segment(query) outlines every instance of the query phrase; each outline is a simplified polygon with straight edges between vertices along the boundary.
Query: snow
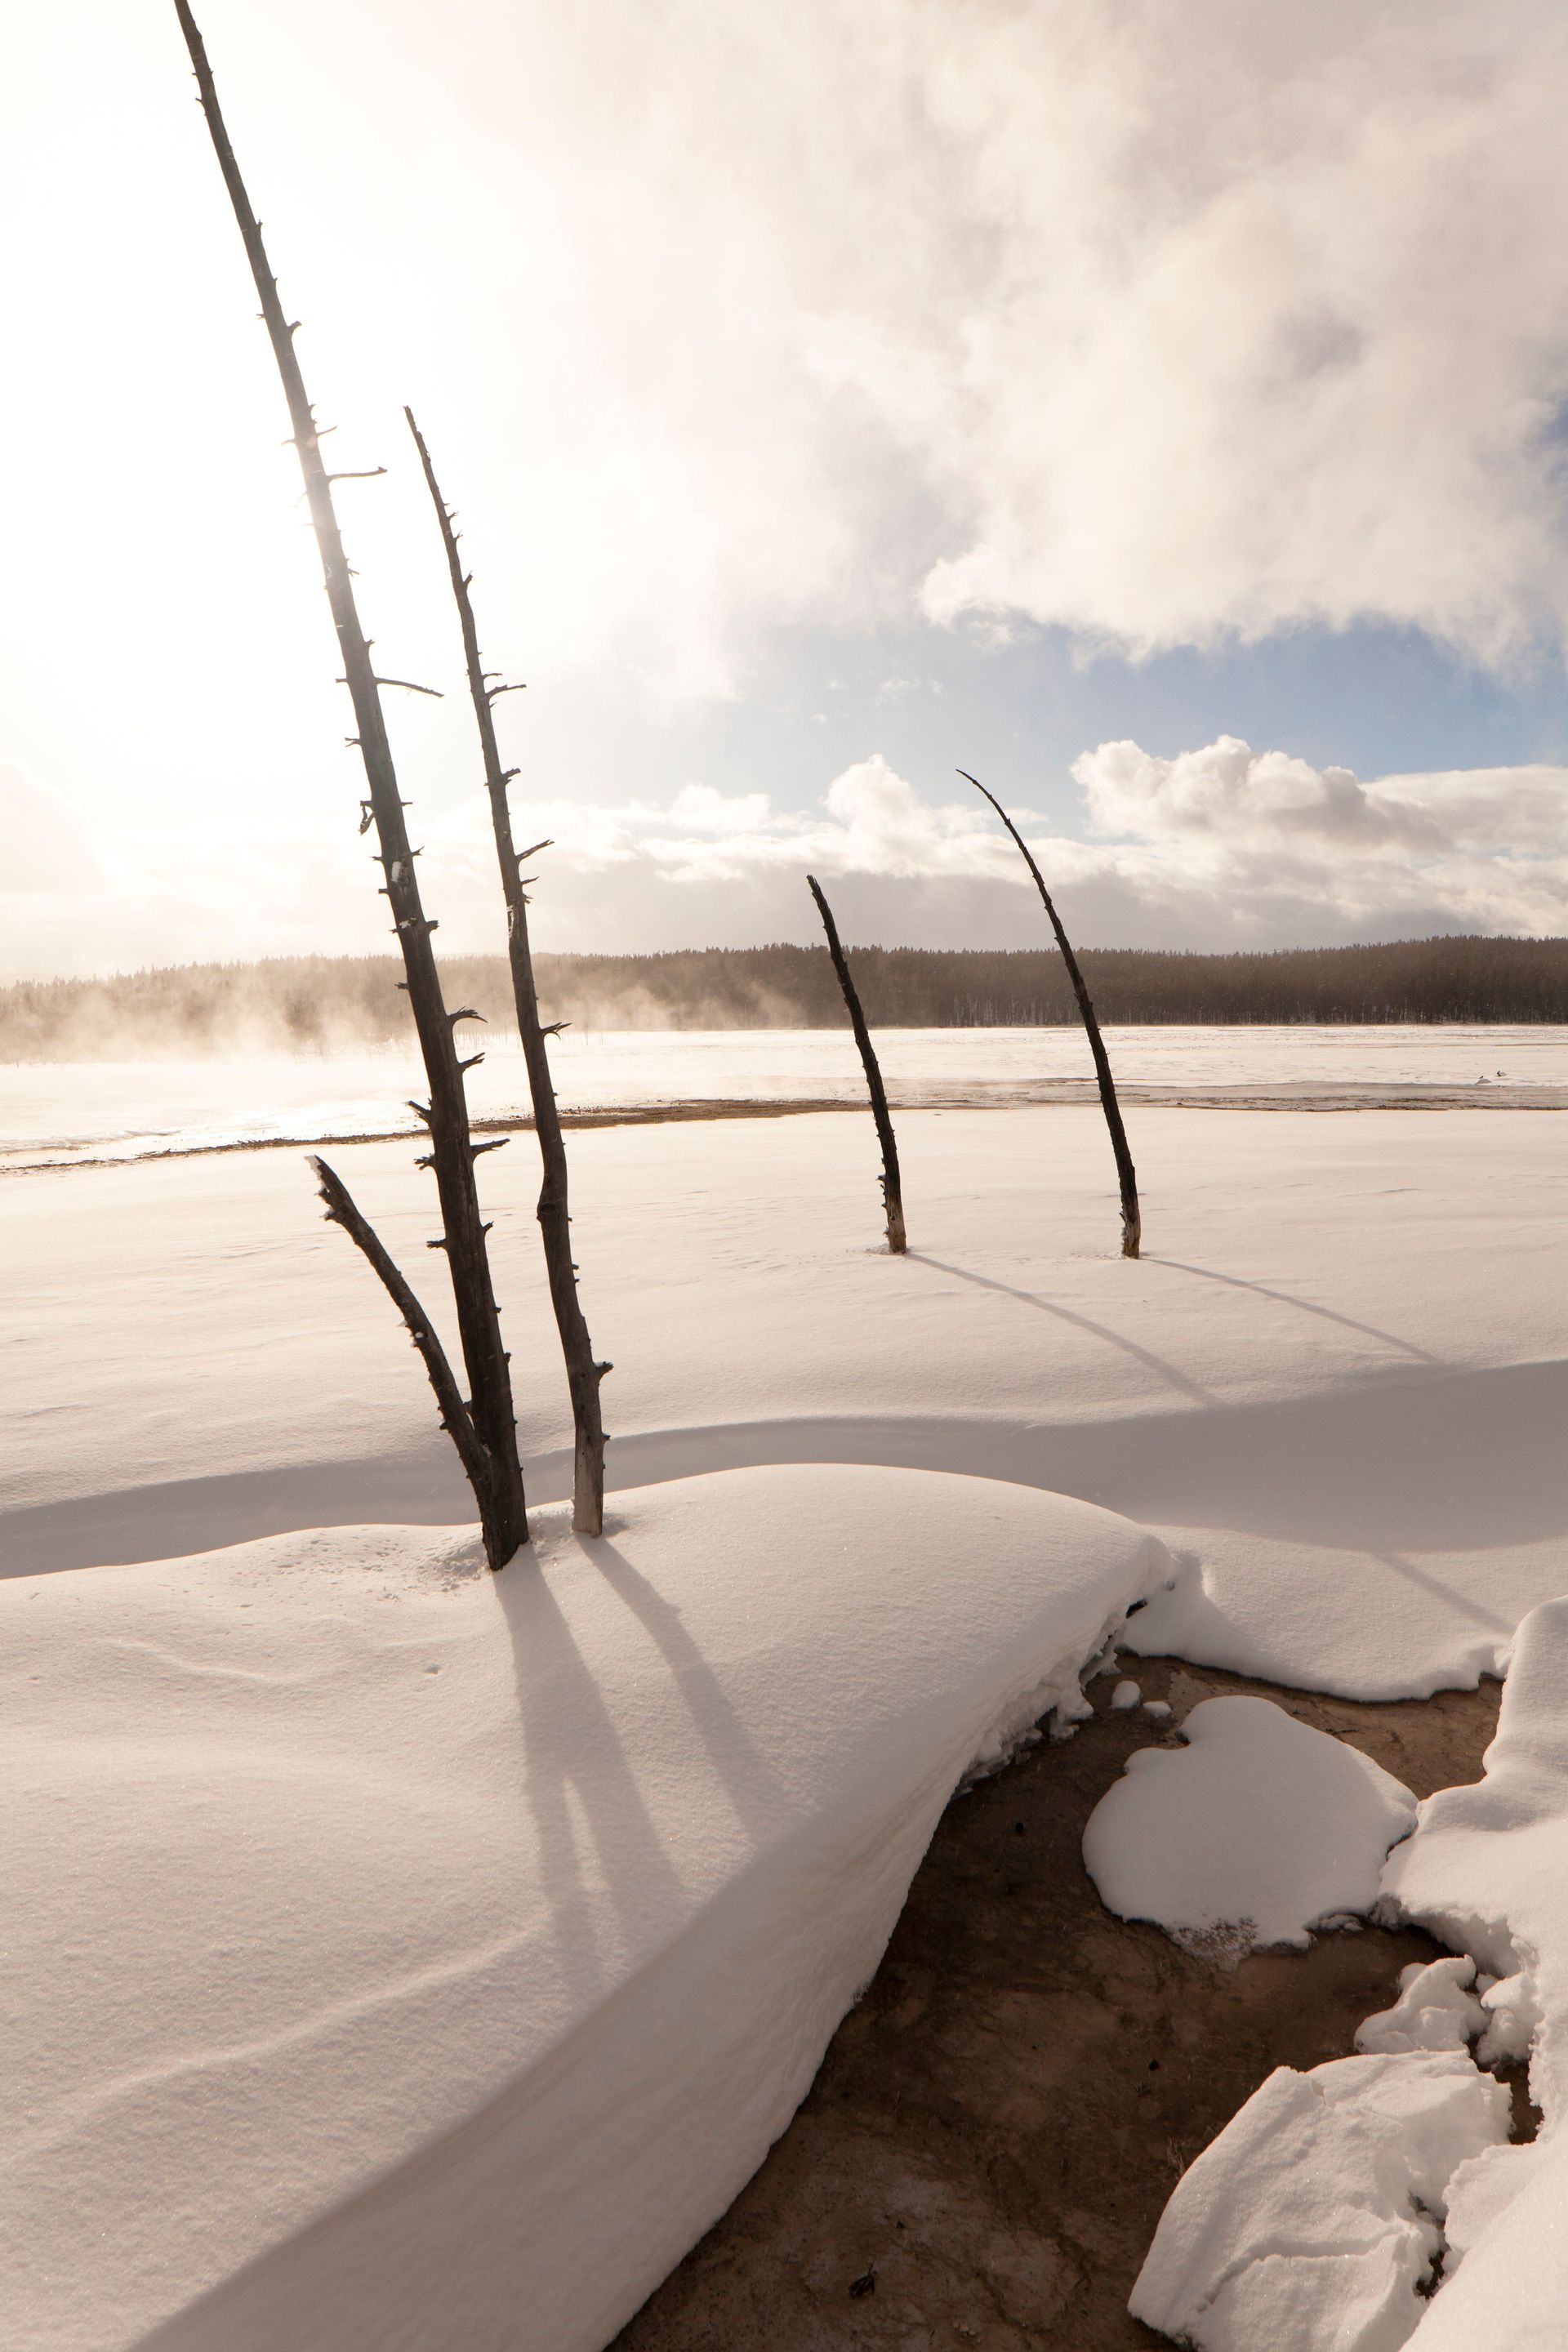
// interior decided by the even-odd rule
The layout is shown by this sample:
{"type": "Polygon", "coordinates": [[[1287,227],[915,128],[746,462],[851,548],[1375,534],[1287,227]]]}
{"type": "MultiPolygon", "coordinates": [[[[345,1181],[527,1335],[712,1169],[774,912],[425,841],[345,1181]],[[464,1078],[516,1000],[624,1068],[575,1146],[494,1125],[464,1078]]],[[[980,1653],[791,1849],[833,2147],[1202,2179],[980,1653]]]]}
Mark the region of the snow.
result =
{"type": "Polygon", "coordinates": [[[1230,1955],[1268,1945],[1307,1946],[1312,1927],[1373,1907],[1385,1854],[1412,1828],[1416,1801],[1405,1787],[1356,1749],[1293,1718],[1272,1702],[1253,1696],[1210,1698],[1193,1708],[1181,1727],[1186,1747],[1142,1748],[1130,1758],[1124,1775],[1100,1800],[1084,1830],[1084,1862],[1107,1907],[1121,1917],[1152,1919],[1185,1944],[1230,1955]]]}
{"type": "MultiPolygon", "coordinates": [[[[0,1188],[0,1650],[7,1782],[38,1791],[10,1818],[16,2119],[0,2140],[26,2273],[8,2297],[17,2352],[255,2352],[308,2340],[313,2352],[487,2352],[531,2313],[530,2352],[596,2347],[726,2202],[784,2122],[886,1935],[944,1794],[1055,1696],[1063,1725],[1083,1711],[1072,1675],[1145,1590],[1121,1646],[1360,1697],[1416,1696],[1513,1665],[1485,1781],[1429,1801],[1380,1883],[1453,1949],[1363,2027],[1363,2055],[1263,2091],[1179,2187],[1143,2284],[1201,2345],[1380,2347],[1426,2331],[1424,2352],[1545,2352],[1568,2305],[1568,1603],[1562,1145],[1557,1116],[1136,1112],[1149,1256],[1121,1261],[1105,1133],[1092,1108],[900,1112],[911,1254],[884,1251],[870,1119],[843,1115],[582,1130],[572,1140],[576,1236],[611,1427],[612,1536],[591,1561],[545,1510],[544,1577],[470,1575],[469,1505],[413,1353],[291,1151],[152,1161],[135,1156],[165,1115],[223,1124],[234,1102],[101,1091],[84,1071],[75,1126],[39,1096],[32,1145],[121,1127],[127,1165],[11,1172],[0,1188]],[[1496,2088],[1459,2044],[1479,2025],[1482,2063],[1528,2052],[1544,2129],[1532,2147],[1500,2145],[1496,2088]],[[1437,2252],[1446,2282],[1427,2305],[1411,2290],[1437,2252]]],[[[1362,1758],[1257,1699],[1195,1707],[1182,1746],[1146,1750],[1094,1816],[1085,1851],[1111,1906],[1228,1954],[1366,1908],[1413,1801],[1362,1758]]],[[[533,1225],[534,1144],[485,1162],[485,1196],[535,1507],[569,1489],[569,1425],[533,1225]]],[[[342,1172],[440,1312],[431,1192],[403,1143],[344,1145],[342,1172]]],[[[949,1032],[943,1076],[912,1043],[910,1085],[1021,1086],[1021,1066],[949,1032]]],[[[708,1061],[709,1082],[786,1089],[826,1047],[807,1037],[800,1068],[708,1061]]],[[[1240,1098],[1247,1044],[1210,1032],[1207,1080],[1240,1098]]],[[[289,1118],[308,1131],[342,1070],[303,1080],[289,1118]]]]}
{"type": "Polygon", "coordinates": [[[1387,1900],[1498,1979],[1480,1996],[1489,2023],[1479,2053],[1516,2056],[1530,2048],[1530,2092],[1544,2117],[1537,2139],[1468,2166],[1455,2181],[1449,2235],[1457,2257],[1418,2333],[1420,2352],[1540,2352],[1561,2345],[1568,2297],[1568,1599],[1532,1612],[1521,1628],[1495,1738],[1479,1783],[1441,1791],[1423,1804],[1415,1835],[1392,1856],[1384,1878],[1387,1900]]]}
{"type": "MultiPolygon", "coordinates": [[[[404,1099],[421,1081],[411,1047],[335,1054],[234,1053],[220,1060],[0,1065],[0,1167],[219,1148],[239,1142],[416,1131],[404,1099]]],[[[1568,1028],[1540,1025],[1346,1025],[1111,1027],[1106,1034],[1114,1067],[1129,1099],[1334,1100],[1360,1106],[1438,1094],[1450,1102],[1484,1075],[1493,1101],[1556,1101],[1568,1094],[1568,1028]]],[[[847,1025],[833,1030],[618,1032],[567,1030],[551,1048],[558,1094],[569,1111],[714,1102],[864,1102],[864,1077],[847,1025]]],[[[1084,1033],[1076,1024],[1050,1029],[879,1029],[877,1045],[893,1105],[946,1107],[1061,1097],[1092,1080],[1084,1033]]],[[[486,1037],[486,1060],[468,1082],[476,1116],[512,1119],[527,1114],[531,1097],[520,1047],[500,1034],[486,1037]]]]}
{"type": "Polygon", "coordinates": [[[1303,2073],[1277,2069],[1184,2175],[1165,2210],[1128,2306],[1143,2323],[1205,2352],[1392,2352],[1409,2339],[1424,2308],[1416,2290],[1428,2284],[1443,2242],[1439,2229],[1456,2169],[1507,2139],[1510,2105],[1507,2091],[1459,2053],[1413,2053],[1343,2058],[1303,2073]]]}
{"type": "Polygon", "coordinates": [[[1121,1679],[1115,1684],[1110,1696],[1110,1705],[1113,1710],[1121,1711],[1130,1710],[1139,1705],[1142,1697],[1141,1686],[1130,1679],[1121,1679]]]}
{"type": "Polygon", "coordinates": [[[1383,1873],[1382,1904],[1394,1914],[1425,1925],[1457,1954],[1402,1971],[1398,2000],[1359,2029],[1361,2058],[1269,2080],[1182,2179],[1163,2220],[1130,2307],[1139,2317],[1209,2352],[1254,2352],[1261,2345],[1369,2352],[1410,2343],[1416,2352],[1560,2352],[1568,2302],[1568,1598],[1534,1610],[1521,1626],[1495,1738],[1478,1785],[1444,1790],[1420,1805],[1415,1833],[1393,1849],[1383,1873]],[[1390,2104],[1387,2083],[1439,2081],[1438,2074],[1371,2076],[1376,2141],[1347,2140],[1303,2104],[1305,2085],[1342,2076],[1342,2067],[1440,2070],[1450,2088],[1441,2118],[1415,2101],[1390,2104]],[[1530,2090],[1543,2117],[1534,2142],[1508,2144],[1508,2090],[1478,2067],[1463,2045],[1474,2036],[1483,2063],[1530,2053],[1530,2090]],[[1441,2269],[1430,2301],[1414,2302],[1409,2289],[1435,2255],[1441,2269]],[[1385,2231],[1369,2244],[1369,2207],[1401,2231],[1392,2250],[1385,2231]],[[1408,2210],[1411,2195],[1444,2224],[1440,2234],[1408,2210]]]}
{"type": "MultiPolygon", "coordinates": [[[[1073,1108],[900,1115],[911,1255],[890,1261],[881,1244],[872,1122],[840,1115],[582,1131],[572,1137],[574,1227],[595,1346],[616,1366],[605,1390],[611,1480],[635,1486],[725,1464],[814,1458],[922,1465],[1077,1494],[1157,1528],[1185,1564],[1131,1630],[1134,1647],[1353,1696],[1416,1696],[1500,1670],[1521,1617],[1563,1588],[1568,1454],[1555,1440],[1568,1405],[1558,1303],[1568,1289],[1558,1117],[1143,1113],[1133,1122],[1150,1255],[1135,1265],[1118,1257],[1113,1181],[1099,1113],[1073,1108]]],[[[0,1461],[0,1556],[23,1570],[182,1552],[305,1524],[463,1520],[468,1506],[415,1359],[363,1264],[320,1218],[309,1173],[289,1151],[16,1176],[0,1184],[0,1276],[11,1312],[0,1367],[0,1412],[18,1438],[0,1461]]],[[[542,1497],[569,1489],[568,1423],[532,1213],[535,1148],[528,1136],[484,1163],[484,1193],[532,1486],[542,1497]]],[[[403,1142],[336,1153],[346,1180],[437,1304],[431,1189],[403,1142]]]]}
{"type": "Polygon", "coordinates": [[[1462,1956],[1408,1965],[1399,1974],[1399,1998],[1390,2008],[1365,2020],[1354,2035],[1357,2052],[1386,2054],[1415,2051],[1462,2050],[1479,2038],[1488,2024],[1487,2013],[1473,1990],[1477,1974],[1473,1959],[1462,1956]]]}
{"type": "Polygon", "coordinates": [[[0,1962],[7,2050],[1,2127],[7,2352],[595,2352],[742,2186],[806,2089],[835,2024],[874,1968],[942,1806],[970,1764],[996,1758],[1056,1699],[1166,1564],[1152,1538],[1112,1516],[1015,1485],[875,1467],[782,1465],[676,1480],[621,1496],[599,1544],[542,1515],[537,1557],[487,1576],[470,1531],[349,1528],[269,1538],[207,1555],[0,1584],[0,1733],[8,1931],[0,1962]]]}

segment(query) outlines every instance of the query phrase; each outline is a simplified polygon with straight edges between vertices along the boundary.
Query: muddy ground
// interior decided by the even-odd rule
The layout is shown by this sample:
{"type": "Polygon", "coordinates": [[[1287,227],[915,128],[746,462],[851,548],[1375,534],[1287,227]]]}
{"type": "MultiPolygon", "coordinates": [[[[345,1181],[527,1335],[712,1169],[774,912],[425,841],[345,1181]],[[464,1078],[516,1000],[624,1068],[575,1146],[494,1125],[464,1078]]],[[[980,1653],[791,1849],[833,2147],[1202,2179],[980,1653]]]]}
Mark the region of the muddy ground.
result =
{"type": "MultiPolygon", "coordinates": [[[[1350,2053],[1356,2024],[1392,1999],[1398,1969],[1437,1949],[1423,1934],[1371,1929],[1318,1937],[1308,1953],[1257,1953],[1228,1970],[1183,1952],[1152,1926],[1121,1922],[1104,1911],[1080,1862],[1082,1826],[1131,1750],[1173,1735],[1141,1712],[1109,1714],[1110,1677],[1092,1685],[1097,1717],[1065,1745],[1041,1747],[947,1808],[872,1986],[839,2028],[808,2097],[747,2189],[616,2339],[613,2352],[1128,2352],[1165,2343],[1127,2315],[1125,2301],[1174,2179],[1278,2063],[1303,2068],[1350,2053]]],[[[1177,1724],[1202,1697],[1253,1690],[1370,1755],[1420,1793],[1478,1778],[1500,1696],[1497,1684],[1423,1702],[1363,1706],[1168,1663],[1131,1661],[1145,1696],[1169,1698],[1177,1724]]]]}

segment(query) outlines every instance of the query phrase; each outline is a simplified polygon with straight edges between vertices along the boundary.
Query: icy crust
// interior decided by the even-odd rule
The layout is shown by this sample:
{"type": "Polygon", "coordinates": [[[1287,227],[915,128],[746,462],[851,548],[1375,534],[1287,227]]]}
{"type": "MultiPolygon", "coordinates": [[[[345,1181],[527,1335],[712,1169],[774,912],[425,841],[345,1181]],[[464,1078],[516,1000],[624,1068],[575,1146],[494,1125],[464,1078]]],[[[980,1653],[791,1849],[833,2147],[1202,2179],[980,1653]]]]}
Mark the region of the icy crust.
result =
{"type": "Polygon", "coordinates": [[[1520,1628],[1495,1738],[1479,1784],[1440,1791],[1421,1807],[1416,1833],[1389,1859],[1384,1895],[1401,1911],[1469,1954],[1495,1980],[1481,1990],[1481,2055],[1530,2053],[1530,2086],[1544,2121],[1533,2144],[1500,2149],[1462,2168],[1452,2184],[1445,2282],[1416,2331],[1421,2352],[1558,2352],[1568,2336],[1568,1599],[1532,1611],[1520,1628]]]}
{"type": "Polygon", "coordinates": [[[1186,2172],[1167,2206],[1128,2305],[1134,2317],[1201,2352],[1394,2352],[1416,2327],[1424,2305],[1418,2300],[1442,2247],[1441,2222],[1456,2169],[1507,2139],[1509,2093],[1462,2053],[1354,2056],[1304,2073],[1279,2067],[1186,2172]]]}
{"type": "Polygon", "coordinates": [[[1309,1944],[1310,1928],[1335,1916],[1366,1913],[1376,1900],[1384,1856],[1414,1824],[1416,1800],[1404,1785],[1356,1749],[1297,1721],[1273,1702],[1251,1696],[1206,1700],[1192,1709],[1181,1726],[1185,1747],[1139,1749],[1089,1817],[1083,1839],[1084,1862],[1107,1907],[1121,1917],[1152,1919],[1186,1946],[1234,1958],[1255,1947],[1309,1944]]]}
{"type": "Polygon", "coordinates": [[[717,1473],[620,1496],[606,1539],[586,1546],[542,1514],[538,1561],[484,1575],[466,1533],[388,1528],[321,1530],[153,1566],[13,1580],[0,1588],[0,1753],[8,1932],[0,1958],[6,2050],[0,2150],[6,2352],[280,2352],[597,2351],[745,2181],[807,2087],[835,2024],[874,1968],[942,1806],[969,1763],[1017,1734],[1020,1708],[1069,1699],[1107,1625],[1169,1570],[1157,1541],[1102,1510],[995,1481],[874,1468],[789,1466],[717,1473]]]}

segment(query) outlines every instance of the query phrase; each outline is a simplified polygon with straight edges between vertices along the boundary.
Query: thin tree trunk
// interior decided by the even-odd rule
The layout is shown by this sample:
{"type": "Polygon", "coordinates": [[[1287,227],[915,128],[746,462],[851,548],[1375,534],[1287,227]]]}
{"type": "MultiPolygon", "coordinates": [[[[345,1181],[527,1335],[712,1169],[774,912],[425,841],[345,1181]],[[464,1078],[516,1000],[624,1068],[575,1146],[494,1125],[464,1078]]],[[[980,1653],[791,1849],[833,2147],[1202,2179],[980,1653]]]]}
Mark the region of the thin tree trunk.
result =
{"type": "Polygon", "coordinates": [[[499,1569],[529,1538],[507,1353],[503,1347],[475,1179],[462,1061],[445,1007],[429,933],[436,928],[423,911],[380,696],[378,680],[358,614],[316,425],[263,241],[226,132],[205,47],[186,0],[174,0],[212,139],[245,245],[287,402],[355,721],[384,881],[406,971],[406,984],[430,1093],[429,1106],[414,1106],[428,1127],[444,1228],[437,1246],[447,1254],[470,1397],[468,1408],[476,1446],[465,1464],[476,1493],[489,1564],[499,1569]]]}
{"type": "Polygon", "coordinates": [[[883,1160],[882,1179],[889,1253],[903,1254],[907,1245],[897,1145],[878,1058],[828,903],[816,879],[808,874],[807,881],[823,921],[830,955],[848,1012],[864,1069],[883,1160]]]}
{"type": "Polygon", "coordinates": [[[509,958],[518,1024],[529,1079],[543,1172],[537,1208],[551,1295],[563,1354],[574,1424],[574,1528],[595,1538],[603,1532],[605,1435],[599,1384],[612,1365],[595,1360],[577,1287],[571,1232],[567,1159],[539,1008],[530,946],[525,885],[514,843],[507,790],[513,771],[502,770],[495,730],[492,702],[504,690],[483,668],[470,593],[471,577],[462,570],[453,517],[440,492],[426,446],[410,409],[404,409],[437,513],[460,625],[471,701],[478,725],[508,921],[509,958]]]}
{"type": "Polygon", "coordinates": [[[1122,1228],[1122,1255],[1132,1259],[1140,1256],[1142,1228],[1136,1178],[1108,1056],[1097,1018],[1076,957],[1036,860],[1002,804],[967,772],[958,771],[994,809],[1018,848],[1035,881],[1061,951],[1084,1025],[1095,1067],[1102,1108],[1109,1130],[1120,1183],[1122,1228]]]}

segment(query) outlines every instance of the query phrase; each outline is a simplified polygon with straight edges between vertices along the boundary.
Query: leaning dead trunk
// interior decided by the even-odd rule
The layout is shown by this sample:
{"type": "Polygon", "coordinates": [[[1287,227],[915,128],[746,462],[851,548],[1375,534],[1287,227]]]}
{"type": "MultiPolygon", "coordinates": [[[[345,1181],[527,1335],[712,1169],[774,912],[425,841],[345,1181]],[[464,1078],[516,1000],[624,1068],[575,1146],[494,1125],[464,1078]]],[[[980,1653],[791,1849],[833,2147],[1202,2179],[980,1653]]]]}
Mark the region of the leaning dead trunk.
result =
{"type": "Polygon", "coordinates": [[[423,911],[379,691],[378,680],[358,614],[317,426],[261,236],[224,123],[202,38],[185,0],[175,0],[211,136],[245,245],[287,401],[355,721],[368,791],[364,819],[374,824],[430,1095],[429,1104],[413,1106],[428,1128],[444,1231],[435,1246],[446,1252],[470,1397],[463,1405],[474,1443],[458,1447],[476,1496],[489,1564],[498,1569],[529,1538],[507,1354],[502,1343],[473,1167],[478,1150],[470,1139],[462,1061],[453,1037],[456,1015],[446,1012],[430,937],[435,927],[423,911]]]}
{"type": "MultiPolygon", "coordinates": [[[[529,937],[525,880],[514,843],[506,788],[514,772],[502,769],[494,724],[493,701],[505,691],[483,667],[470,594],[471,577],[462,571],[452,514],[440,493],[428,451],[410,410],[405,410],[437,517],[461,629],[471,702],[477,719],[508,920],[509,955],[517,1017],[529,1080],[543,1171],[537,1209],[550,1288],[565,1363],[574,1425],[574,1528],[591,1537],[602,1534],[605,1438],[599,1388],[611,1364],[595,1360],[577,1287],[570,1226],[567,1159],[547,1053],[547,1030],[541,1023],[529,937]]],[[[552,845],[546,841],[523,853],[525,857],[552,845]]]]}
{"type": "Polygon", "coordinates": [[[1141,1247],[1141,1215],[1135,1172],[1102,1035],[1079,963],[1037,865],[1021,835],[996,798],[973,776],[960,769],[958,773],[975,787],[994,808],[1016,843],[1034,879],[1060,949],[1086,1032],[1097,1076],[1101,1104],[1110,1134],[1120,1182],[1122,1227],[1122,1255],[1137,1259],[1141,1247]]]}
{"type": "Polygon", "coordinates": [[[816,879],[808,874],[807,881],[823,921],[830,955],[846,1003],[864,1069],[883,1160],[882,1184],[889,1253],[903,1254],[907,1246],[897,1145],[878,1058],[828,903],[816,879]]]}

